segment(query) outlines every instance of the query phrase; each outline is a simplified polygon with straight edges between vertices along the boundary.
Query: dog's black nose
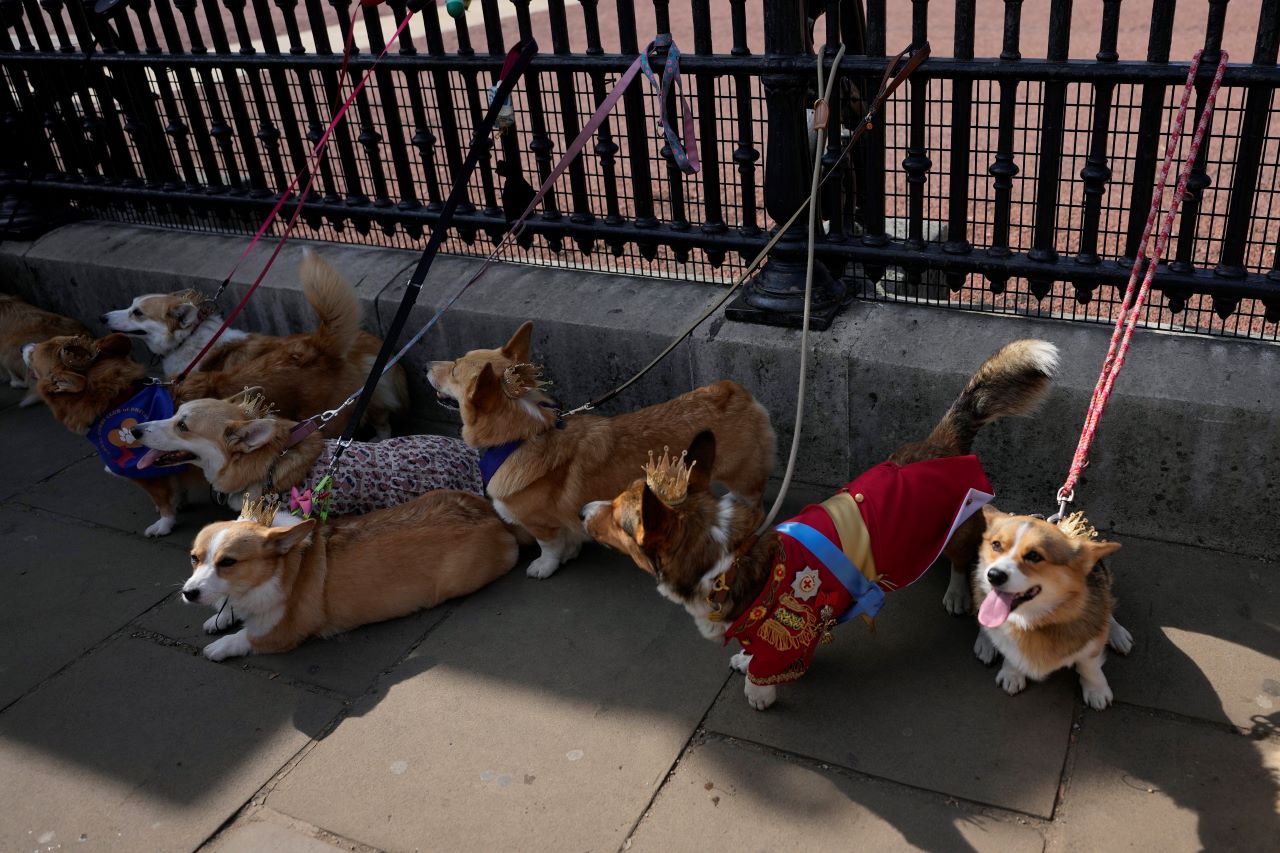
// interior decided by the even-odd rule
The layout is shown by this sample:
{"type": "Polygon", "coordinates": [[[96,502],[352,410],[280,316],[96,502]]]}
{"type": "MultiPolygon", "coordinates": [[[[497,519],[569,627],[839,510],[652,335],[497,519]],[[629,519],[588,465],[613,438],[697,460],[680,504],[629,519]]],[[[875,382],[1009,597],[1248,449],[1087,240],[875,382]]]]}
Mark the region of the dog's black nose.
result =
{"type": "Polygon", "coordinates": [[[190,602],[194,602],[198,600],[200,596],[200,589],[183,589],[182,594],[185,600],[190,602]]]}
{"type": "Polygon", "coordinates": [[[140,440],[145,433],[145,425],[138,425],[131,428],[129,431],[134,440],[140,440]]]}
{"type": "Polygon", "coordinates": [[[105,325],[108,321],[108,314],[102,314],[99,318],[100,323],[105,325]]]}
{"type": "Polygon", "coordinates": [[[1006,582],[1009,576],[1007,572],[996,568],[992,568],[987,571],[987,580],[994,586],[999,586],[1006,582]]]}
{"type": "Polygon", "coordinates": [[[588,507],[589,506],[585,505],[580,509],[579,514],[580,520],[585,521],[587,517],[588,513],[588,507]]]}

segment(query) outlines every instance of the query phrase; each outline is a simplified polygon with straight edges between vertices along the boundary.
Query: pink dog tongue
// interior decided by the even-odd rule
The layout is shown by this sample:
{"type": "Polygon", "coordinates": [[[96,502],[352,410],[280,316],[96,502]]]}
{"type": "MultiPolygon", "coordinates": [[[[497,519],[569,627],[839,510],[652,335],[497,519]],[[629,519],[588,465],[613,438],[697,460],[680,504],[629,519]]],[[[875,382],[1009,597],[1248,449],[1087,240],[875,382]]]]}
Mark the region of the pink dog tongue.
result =
{"type": "Polygon", "coordinates": [[[151,466],[157,458],[161,455],[162,451],[154,449],[148,449],[146,453],[137,460],[136,468],[140,470],[145,469],[151,466]]]}
{"type": "Polygon", "coordinates": [[[983,626],[991,628],[997,628],[1004,624],[1011,612],[1011,603],[1014,596],[994,590],[992,590],[984,600],[979,610],[978,619],[983,626]]]}

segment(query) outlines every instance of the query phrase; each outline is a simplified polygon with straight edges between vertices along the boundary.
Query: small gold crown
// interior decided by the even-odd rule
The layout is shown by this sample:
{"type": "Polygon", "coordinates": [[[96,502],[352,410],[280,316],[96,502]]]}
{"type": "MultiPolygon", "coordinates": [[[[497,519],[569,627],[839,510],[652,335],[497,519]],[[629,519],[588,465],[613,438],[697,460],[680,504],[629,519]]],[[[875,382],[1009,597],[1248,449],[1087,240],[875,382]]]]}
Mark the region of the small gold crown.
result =
{"type": "Polygon", "coordinates": [[[696,462],[685,466],[684,461],[688,451],[682,451],[679,457],[669,456],[669,447],[665,447],[662,457],[655,461],[653,450],[649,452],[649,462],[643,466],[646,476],[646,482],[651,491],[668,506],[676,506],[687,497],[688,484],[691,471],[696,462]]]}
{"type": "Polygon", "coordinates": [[[1080,538],[1088,540],[1096,539],[1098,535],[1097,531],[1088,521],[1083,512],[1077,511],[1059,520],[1056,524],[1063,533],[1074,538],[1080,538]]]}
{"type": "Polygon", "coordinates": [[[187,289],[177,292],[173,295],[183,302],[195,305],[202,308],[211,308],[215,306],[214,300],[206,294],[194,289],[187,289]]]}
{"type": "Polygon", "coordinates": [[[267,401],[260,386],[245,386],[241,392],[232,398],[242,411],[246,419],[253,420],[269,417],[275,413],[275,407],[267,401]]]}
{"type": "Polygon", "coordinates": [[[276,513],[279,503],[278,495],[270,494],[251,500],[246,497],[239,516],[238,520],[250,520],[268,527],[273,526],[276,513]]]}
{"type": "Polygon", "coordinates": [[[535,390],[550,386],[550,382],[542,379],[542,367],[529,363],[518,363],[510,366],[504,371],[502,379],[502,387],[504,392],[509,398],[518,399],[531,390],[535,390]]]}

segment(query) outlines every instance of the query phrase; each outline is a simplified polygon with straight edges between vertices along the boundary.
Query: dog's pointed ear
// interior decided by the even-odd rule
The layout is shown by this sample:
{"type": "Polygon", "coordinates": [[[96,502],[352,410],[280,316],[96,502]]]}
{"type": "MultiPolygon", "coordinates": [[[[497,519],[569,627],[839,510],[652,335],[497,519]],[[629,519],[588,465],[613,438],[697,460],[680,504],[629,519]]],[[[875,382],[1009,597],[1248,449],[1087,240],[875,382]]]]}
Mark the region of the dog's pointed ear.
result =
{"type": "Polygon", "coordinates": [[[190,302],[182,302],[169,309],[168,315],[178,323],[179,327],[184,328],[189,328],[195,324],[199,316],[200,311],[199,306],[190,302]]]}
{"type": "Polygon", "coordinates": [[[121,333],[114,333],[97,341],[97,357],[104,357],[129,356],[132,352],[133,341],[127,336],[121,333]]]}
{"type": "Polygon", "coordinates": [[[1101,560],[1121,549],[1121,543],[1116,542],[1091,540],[1085,542],[1080,546],[1079,553],[1082,565],[1086,573],[1091,572],[1101,560]]]}
{"type": "Polygon", "coordinates": [[[67,371],[54,371],[45,378],[46,388],[50,393],[58,394],[63,393],[80,393],[86,386],[85,378],[78,374],[67,371]]]}
{"type": "Polygon", "coordinates": [[[672,510],[645,484],[643,488],[641,515],[642,526],[636,539],[637,544],[648,551],[655,550],[668,533],[672,510]]]}
{"type": "Polygon", "coordinates": [[[688,494],[704,492],[710,488],[716,453],[716,442],[714,433],[708,430],[704,430],[695,437],[689,447],[686,461],[690,468],[688,486],[688,494]]]}
{"type": "Polygon", "coordinates": [[[228,424],[224,433],[228,447],[241,452],[248,452],[258,449],[263,446],[275,435],[277,422],[273,419],[258,419],[246,421],[234,421],[228,424]]]}
{"type": "Polygon", "coordinates": [[[525,321],[516,331],[511,338],[501,349],[502,354],[513,361],[519,363],[530,362],[531,340],[533,325],[532,321],[525,321]]]}
{"type": "Polygon", "coordinates": [[[97,347],[91,339],[81,336],[77,336],[63,342],[58,351],[58,359],[68,369],[74,371],[85,371],[91,366],[97,354],[97,347]]]}
{"type": "Polygon", "coordinates": [[[317,523],[315,519],[306,519],[297,524],[289,527],[272,527],[266,536],[266,541],[280,555],[286,554],[302,543],[309,539],[315,530],[317,523]]]}
{"type": "Polygon", "coordinates": [[[488,412],[494,409],[504,397],[501,379],[491,364],[486,363],[475,379],[469,399],[472,405],[480,412],[488,412]]]}

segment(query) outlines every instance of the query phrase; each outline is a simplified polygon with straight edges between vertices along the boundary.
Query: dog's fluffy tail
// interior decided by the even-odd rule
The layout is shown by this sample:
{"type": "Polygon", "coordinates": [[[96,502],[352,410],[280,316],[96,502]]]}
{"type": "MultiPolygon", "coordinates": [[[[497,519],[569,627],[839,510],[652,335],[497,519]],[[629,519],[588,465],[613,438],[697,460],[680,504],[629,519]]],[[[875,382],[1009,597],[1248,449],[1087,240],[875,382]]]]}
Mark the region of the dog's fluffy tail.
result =
{"type": "Polygon", "coordinates": [[[334,268],[309,249],[304,251],[299,273],[305,296],[321,322],[313,335],[314,344],[327,355],[337,359],[345,358],[355,341],[360,330],[361,309],[354,290],[334,268]]]}
{"type": "Polygon", "coordinates": [[[1041,403],[1058,366],[1058,350],[1053,344],[1037,339],[1022,339],[1007,344],[991,356],[982,364],[943,418],[923,444],[930,446],[933,455],[956,455],[968,453],[977,434],[982,427],[1000,418],[1031,414],[1041,403]]]}

